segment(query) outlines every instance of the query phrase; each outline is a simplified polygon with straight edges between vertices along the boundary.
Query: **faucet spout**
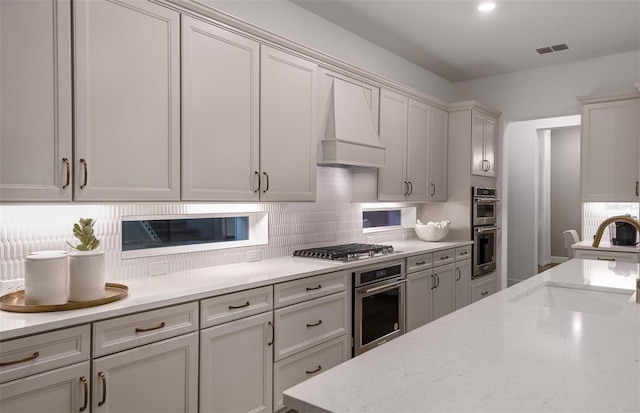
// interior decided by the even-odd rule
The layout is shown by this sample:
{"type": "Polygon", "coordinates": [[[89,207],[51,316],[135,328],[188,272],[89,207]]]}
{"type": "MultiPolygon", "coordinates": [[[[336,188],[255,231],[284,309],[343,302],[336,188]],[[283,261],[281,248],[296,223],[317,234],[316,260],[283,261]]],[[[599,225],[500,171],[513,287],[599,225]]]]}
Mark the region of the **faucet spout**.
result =
{"type": "Polygon", "coordinates": [[[596,232],[592,246],[596,248],[599,246],[602,236],[606,227],[614,222],[625,222],[630,224],[636,228],[636,230],[640,231],[640,222],[634,219],[629,216],[622,215],[618,216],[611,217],[602,222],[598,228],[596,232]]]}

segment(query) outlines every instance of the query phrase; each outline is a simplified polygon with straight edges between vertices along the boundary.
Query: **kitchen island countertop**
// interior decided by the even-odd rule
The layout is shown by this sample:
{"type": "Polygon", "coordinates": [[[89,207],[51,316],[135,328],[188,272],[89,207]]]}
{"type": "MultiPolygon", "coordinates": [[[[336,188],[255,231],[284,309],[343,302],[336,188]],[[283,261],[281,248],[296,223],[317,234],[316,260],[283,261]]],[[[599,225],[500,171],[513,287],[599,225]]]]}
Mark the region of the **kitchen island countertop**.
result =
{"type": "Polygon", "coordinates": [[[247,263],[232,264],[171,273],[164,275],[144,277],[130,280],[120,280],[116,274],[107,274],[107,281],[125,284],[128,288],[128,296],[123,300],[95,307],[65,311],[38,313],[17,313],[0,311],[0,341],[47,331],[92,322],[104,319],[202,299],[210,297],[332,272],[355,268],[361,266],[393,259],[401,259],[407,256],[470,245],[472,241],[457,241],[425,242],[415,239],[405,241],[387,242],[395,248],[393,254],[347,262],[295,257],[282,257],[247,263]]]}
{"type": "Polygon", "coordinates": [[[632,263],[574,259],[430,323],[285,391],[284,404],[301,412],[612,412],[640,412],[640,304],[635,304],[635,282],[640,266],[632,263]],[[538,295],[559,288],[565,292],[572,286],[571,294],[594,294],[581,309],[569,300],[553,301],[550,296],[538,295]],[[617,298],[615,303],[599,299],[604,296],[617,298]]]}

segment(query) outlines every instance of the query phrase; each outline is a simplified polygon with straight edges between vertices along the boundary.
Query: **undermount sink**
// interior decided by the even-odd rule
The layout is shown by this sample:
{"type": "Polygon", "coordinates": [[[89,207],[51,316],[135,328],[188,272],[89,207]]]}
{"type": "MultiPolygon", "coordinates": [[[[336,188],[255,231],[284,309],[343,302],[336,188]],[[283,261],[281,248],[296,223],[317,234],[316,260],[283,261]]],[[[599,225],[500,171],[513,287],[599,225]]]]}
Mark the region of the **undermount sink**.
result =
{"type": "Polygon", "coordinates": [[[629,301],[634,291],[625,290],[603,291],[581,288],[582,286],[574,286],[558,285],[551,282],[546,282],[535,287],[509,301],[523,304],[565,310],[611,316],[616,316],[629,301]]]}

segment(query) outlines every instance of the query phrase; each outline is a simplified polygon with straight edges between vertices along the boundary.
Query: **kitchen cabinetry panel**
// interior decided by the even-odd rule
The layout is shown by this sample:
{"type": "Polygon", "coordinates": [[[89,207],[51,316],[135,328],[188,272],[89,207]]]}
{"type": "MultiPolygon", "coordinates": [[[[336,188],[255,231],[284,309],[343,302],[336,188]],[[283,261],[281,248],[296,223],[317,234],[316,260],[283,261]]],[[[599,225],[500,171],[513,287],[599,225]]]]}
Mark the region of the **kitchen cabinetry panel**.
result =
{"type": "Polygon", "coordinates": [[[484,276],[472,282],[471,287],[471,302],[473,303],[489,296],[497,291],[496,280],[496,276],[494,272],[490,275],[484,276]]]}
{"type": "Polygon", "coordinates": [[[52,370],[13,381],[0,385],[0,409],[3,413],[34,412],[76,413],[80,411],[89,411],[88,407],[90,383],[88,379],[90,375],[89,361],[76,364],[52,370]]]}
{"type": "Polygon", "coordinates": [[[0,368],[0,382],[5,382],[60,367],[87,360],[90,356],[90,325],[85,325],[13,340],[3,342],[1,346],[0,361],[3,365],[0,368]]]}
{"type": "Polygon", "coordinates": [[[433,268],[433,276],[435,279],[435,284],[432,288],[433,294],[433,318],[434,320],[450,313],[454,310],[454,296],[455,264],[449,264],[433,268]]]}
{"type": "Polygon", "coordinates": [[[260,60],[259,43],[197,19],[182,15],[182,22],[182,200],[256,201],[260,198],[257,188],[259,178],[253,173],[259,171],[259,68],[260,60]]]}
{"type": "Polygon", "coordinates": [[[272,312],[265,313],[202,330],[201,335],[201,353],[200,412],[272,412],[273,330],[271,326],[273,318],[272,312]]]}
{"type": "Polygon", "coordinates": [[[334,367],[349,359],[351,353],[350,338],[346,335],[322,344],[278,362],[274,366],[274,406],[273,410],[277,411],[284,408],[283,399],[283,392],[287,389],[334,367]]]}
{"type": "Polygon", "coordinates": [[[455,276],[454,311],[462,308],[471,303],[471,277],[472,265],[470,259],[455,263],[455,269],[456,273],[455,276]]]}
{"type": "Polygon", "coordinates": [[[429,182],[430,156],[429,140],[431,127],[431,112],[432,108],[424,103],[409,99],[408,110],[408,124],[406,156],[407,158],[407,166],[406,179],[409,183],[409,193],[407,199],[414,201],[427,201],[431,192],[431,183],[429,182]]]}
{"type": "Polygon", "coordinates": [[[386,167],[378,169],[378,201],[390,201],[405,200],[405,195],[408,191],[406,181],[406,158],[408,107],[409,101],[406,97],[385,89],[381,89],[380,96],[380,121],[379,132],[382,146],[385,147],[385,157],[386,167]]]}
{"type": "Polygon", "coordinates": [[[301,58],[261,44],[260,127],[260,163],[261,167],[260,198],[264,201],[315,201],[316,184],[317,122],[317,65],[301,58]]]}
{"type": "Polygon", "coordinates": [[[140,201],[178,201],[180,194],[180,26],[179,13],[150,2],[124,0],[112,1],[98,0],[88,1],[74,2],[75,80],[75,163],[74,198],[81,201],[108,201],[117,200],[140,201]]]}
{"type": "Polygon", "coordinates": [[[432,321],[433,317],[433,300],[431,290],[434,284],[433,269],[428,269],[408,274],[407,275],[407,289],[406,310],[407,332],[415,329],[432,321]]]}
{"type": "Polygon", "coordinates": [[[594,250],[580,249],[575,249],[575,258],[580,259],[589,259],[605,261],[620,262],[627,262],[636,263],[640,262],[640,257],[638,252],[628,252],[607,251],[595,249],[594,250]]]}
{"type": "Polygon", "coordinates": [[[348,303],[347,293],[343,292],[279,309],[274,312],[274,321],[276,328],[274,355],[276,361],[323,342],[345,334],[349,331],[348,311],[347,307],[348,303]]]}
{"type": "Polygon", "coordinates": [[[495,152],[497,137],[497,119],[484,113],[474,109],[472,113],[471,142],[471,174],[476,175],[492,177],[496,177],[495,160],[495,152]]]}
{"type": "Polygon", "coordinates": [[[0,4],[0,91],[0,201],[67,201],[72,199],[71,169],[72,165],[71,46],[71,8],[69,0],[15,1],[2,0],[0,4]]]}
{"type": "Polygon", "coordinates": [[[276,284],[274,288],[275,294],[275,304],[276,308],[294,304],[347,290],[349,283],[351,273],[347,271],[336,272],[292,281],[284,283],[276,284]]]}
{"type": "Polygon", "coordinates": [[[93,395],[92,400],[93,412],[98,413],[106,412],[131,413],[148,412],[195,413],[198,409],[198,332],[187,334],[93,360],[93,395]]]}
{"type": "Polygon", "coordinates": [[[447,197],[447,161],[448,153],[447,149],[448,135],[448,112],[434,107],[431,110],[431,127],[429,137],[429,183],[429,201],[446,201],[447,197]]]}
{"type": "Polygon", "coordinates": [[[604,102],[584,104],[582,110],[581,163],[582,199],[586,202],[638,202],[639,198],[638,182],[640,178],[640,99],[627,99],[604,102]]]}
{"type": "Polygon", "coordinates": [[[209,327],[268,311],[273,310],[273,287],[266,286],[230,294],[214,297],[201,301],[200,305],[201,309],[201,318],[202,328],[209,327]]]}

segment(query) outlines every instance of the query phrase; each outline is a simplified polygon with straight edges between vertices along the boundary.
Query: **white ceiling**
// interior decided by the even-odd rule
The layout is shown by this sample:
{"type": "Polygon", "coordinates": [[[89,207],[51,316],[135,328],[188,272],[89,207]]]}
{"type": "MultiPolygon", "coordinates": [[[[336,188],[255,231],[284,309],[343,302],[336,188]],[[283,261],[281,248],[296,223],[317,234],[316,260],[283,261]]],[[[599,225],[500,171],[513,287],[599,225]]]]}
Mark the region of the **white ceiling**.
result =
{"type": "Polygon", "coordinates": [[[476,8],[479,1],[452,0],[291,0],[296,4],[420,66],[453,82],[631,51],[640,49],[640,0],[497,0],[497,7],[494,12],[487,14],[479,13],[476,8]],[[569,42],[570,50],[539,55],[534,49],[569,42]]]}

